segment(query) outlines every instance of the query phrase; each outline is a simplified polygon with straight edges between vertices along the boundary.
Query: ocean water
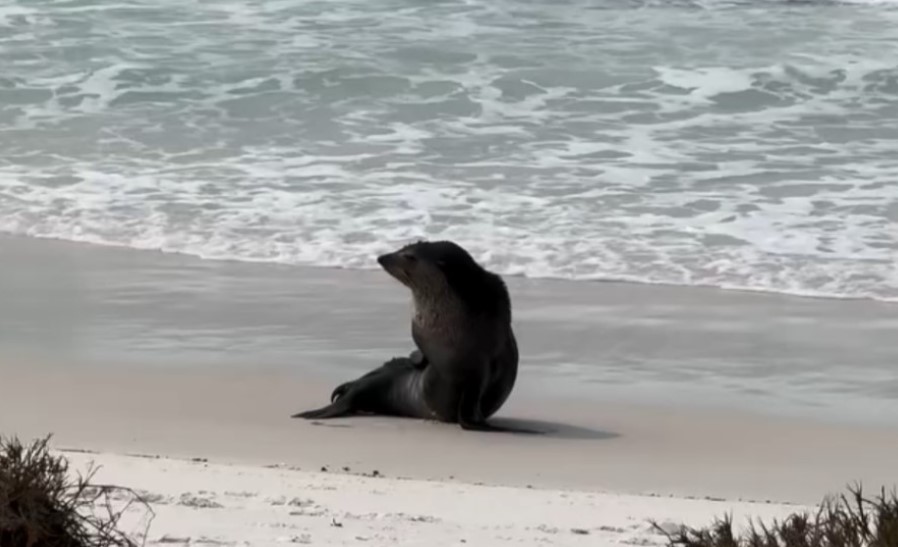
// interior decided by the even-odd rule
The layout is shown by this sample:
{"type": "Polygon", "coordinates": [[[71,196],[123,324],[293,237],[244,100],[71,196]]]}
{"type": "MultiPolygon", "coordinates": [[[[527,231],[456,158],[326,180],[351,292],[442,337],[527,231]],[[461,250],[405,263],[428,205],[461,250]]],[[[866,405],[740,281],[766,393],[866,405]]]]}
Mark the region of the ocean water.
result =
{"type": "Polygon", "coordinates": [[[546,0],[243,0],[123,0],[110,2],[11,0],[0,5],[0,232],[185,253],[202,257],[375,269],[374,255],[418,237],[456,239],[496,272],[530,276],[715,286],[823,296],[898,300],[898,1],[546,0]]]}

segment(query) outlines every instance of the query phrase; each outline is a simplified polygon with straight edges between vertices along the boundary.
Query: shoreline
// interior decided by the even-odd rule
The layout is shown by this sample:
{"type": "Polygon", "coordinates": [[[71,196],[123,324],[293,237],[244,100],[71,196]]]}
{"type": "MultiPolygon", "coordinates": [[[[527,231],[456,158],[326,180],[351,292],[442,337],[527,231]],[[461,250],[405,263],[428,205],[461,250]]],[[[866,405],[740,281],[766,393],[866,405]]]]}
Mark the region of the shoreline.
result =
{"type": "MultiPolygon", "coordinates": [[[[554,276],[531,276],[524,273],[500,273],[504,279],[520,280],[525,282],[552,283],[581,283],[618,284],[654,287],[670,290],[683,290],[718,291],[726,293],[746,294],[779,298],[842,301],[891,305],[898,306],[898,298],[884,298],[868,296],[855,296],[844,294],[828,294],[811,291],[783,291],[737,285],[690,284],[645,280],[637,278],[613,277],[578,278],[554,276]]],[[[101,241],[85,241],[69,239],[54,236],[13,234],[0,232],[0,241],[5,240],[11,241],[20,240],[24,242],[38,240],[67,245],[97,247],[117,251],[147,253],[191,260],[198,260],[237,266],[241,265],[264,266],[278,268],[290,268],[368,272],[379,272],[380,268],[375,265],[356,267],[334,264],[303,264],[271,260],[255,260],[251,258],[211,257],[180,251],[172,251],[159,248],[145,248],[101,241]]]]}

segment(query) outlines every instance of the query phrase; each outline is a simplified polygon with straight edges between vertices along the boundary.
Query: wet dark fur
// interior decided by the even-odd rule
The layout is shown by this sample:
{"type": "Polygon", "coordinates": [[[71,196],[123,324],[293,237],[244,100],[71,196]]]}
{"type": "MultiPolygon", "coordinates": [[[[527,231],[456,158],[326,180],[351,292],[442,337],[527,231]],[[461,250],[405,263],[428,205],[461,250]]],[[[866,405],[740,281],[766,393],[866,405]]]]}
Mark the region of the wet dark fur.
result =
{"type": "Polygon", "coordinates": [[[379,257],[378,262],[387,272],[411,290],[415,306],[412,322],[412,337],[418,349],[406,357],[396,357],[355,380],[340,385],[332,392],[331,405],[293,415],[308,419],[324,419],[363,413],[412,417],[457,423],[466,430],[525,431],[490,425],[486,420],[502,406],[512,391],[516,379],[519,355],[511,323],[511,305],[508,291],[501,277],[483,268],[461,246],[449,241],[415,243],[379,257]]]}

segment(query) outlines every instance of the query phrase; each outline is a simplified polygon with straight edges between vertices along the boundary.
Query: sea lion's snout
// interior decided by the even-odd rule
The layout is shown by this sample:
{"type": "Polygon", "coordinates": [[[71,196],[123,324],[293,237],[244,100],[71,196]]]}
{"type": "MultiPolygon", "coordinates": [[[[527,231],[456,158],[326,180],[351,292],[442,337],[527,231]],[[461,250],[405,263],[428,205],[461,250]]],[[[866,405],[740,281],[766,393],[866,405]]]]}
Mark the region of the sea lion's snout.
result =
{"type": "Polygon", "coordinates": [[[395,263],[394,257],[394,253],[387,253],[377,257],[377,261],[382,268],[388,269],[390,265],[395,263]]]}
{"type": "Polygon", "coordinates": [[[400,267],[407,268],[411,266],[416,262],[417,258],[414,253],[408,250],[404,249],[384,254],[377,257],[377,261],[384,269],[400,267]]]}
{"type": "Polygon", "coordinates": [[[404,284],[408,285],[410,281],[410,272],[416,259],[411,253],[402,250],[384,254],[377,257],[377,261],[384,270],[392,276],[404,284]]]}

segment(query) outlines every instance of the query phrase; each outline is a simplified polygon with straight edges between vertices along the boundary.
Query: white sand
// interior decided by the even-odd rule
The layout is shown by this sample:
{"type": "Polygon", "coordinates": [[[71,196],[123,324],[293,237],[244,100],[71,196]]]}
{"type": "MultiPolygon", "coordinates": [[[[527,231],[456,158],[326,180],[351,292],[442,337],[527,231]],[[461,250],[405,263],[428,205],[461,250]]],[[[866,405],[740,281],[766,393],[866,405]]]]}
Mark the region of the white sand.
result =
{"type": "MultiPolygon", "coordinates": [[[[147,545],[246,545],[261,547],[289,544],[390,546],[495,545],[579,545],[600,546],[666,544],[664,537],[650,525],[651,519],[670,531],[680,524],[703,525],[728,512],[740,526],[750,518],[780,518],[801,508],[790,505],[681,499],[590,492],[469,485],[452,481],[425,481],[259,467],[222,465],[171,459],[69,452],[65,454],[74,465],[83,469],[91,462],[101,465],[96,481],[132,487],[152,503],[154,514],[147,538],[147,545]]],[[[142,531],[134,522],[148,514],[137,506],[126,529],[142,531]]]]}

